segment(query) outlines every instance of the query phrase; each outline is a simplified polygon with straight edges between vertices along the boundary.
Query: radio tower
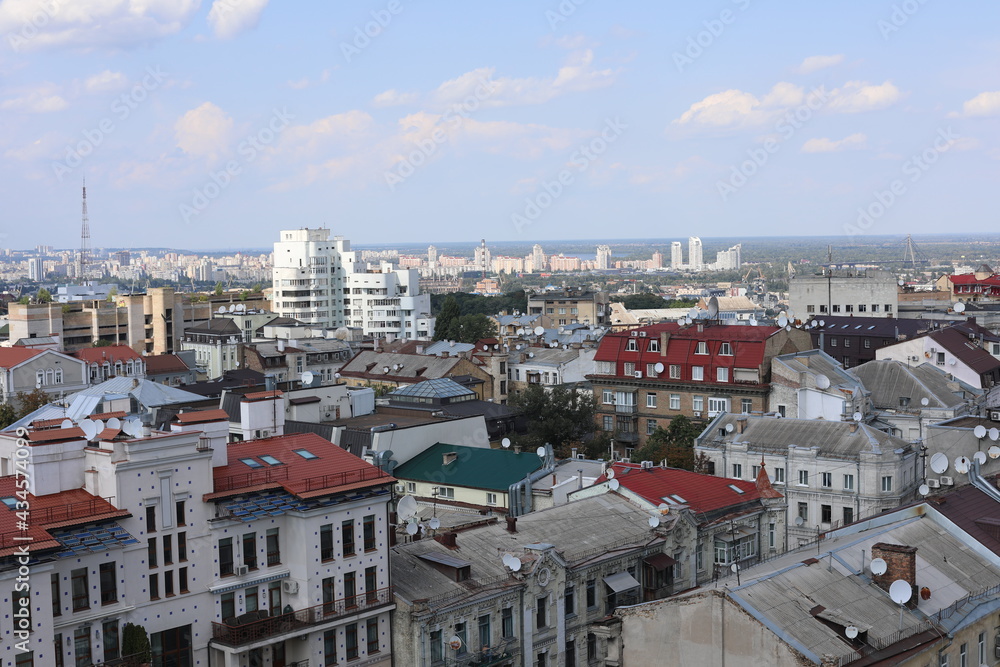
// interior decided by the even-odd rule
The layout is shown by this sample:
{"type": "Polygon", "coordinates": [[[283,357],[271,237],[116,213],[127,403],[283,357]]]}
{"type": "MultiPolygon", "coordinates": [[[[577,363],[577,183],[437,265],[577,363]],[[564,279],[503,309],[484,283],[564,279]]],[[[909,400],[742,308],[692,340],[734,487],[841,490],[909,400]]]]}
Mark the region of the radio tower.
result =
{"type": "Polygon", "coordinates": [[[82,216],[81,241],[79,258],[78,275],[81,283],[85,282],[85,274],[87,265],[90,241],[89,222],[86,195],[85,177],[83,181],[82,198],[82,216]]]}

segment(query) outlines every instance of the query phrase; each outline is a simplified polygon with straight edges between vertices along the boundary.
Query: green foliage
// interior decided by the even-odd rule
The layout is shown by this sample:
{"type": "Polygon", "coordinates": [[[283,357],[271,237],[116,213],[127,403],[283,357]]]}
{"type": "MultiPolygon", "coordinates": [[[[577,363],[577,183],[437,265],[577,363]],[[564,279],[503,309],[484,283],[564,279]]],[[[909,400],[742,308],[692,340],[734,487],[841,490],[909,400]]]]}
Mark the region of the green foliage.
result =
{"type": "Polygon", "coordinates": [[[263,288],[261,284],[257,283],[252,286],[251,292],[256,295],[257,294],[262,294],[263,292],[263,288]]]}
{"type": "Polygon", "coordinates": [[[118,289],[113,287],[109,292],[107,299],[107,303],[115,303],[116,298],[118,294],[118,289]]]}
{"type": "Polygon", "coordinates": [[[0,428],[5,428],[18,419],[18,413],[15,407],[8,403],[2,403],[0,406],[0,428]]]}
{"type": "Polygon", "coordinates": [[[111,341],[104,339],[95,339],[92,344],[92,347],[103,347],[110,346],[113,344],[111,341]]]}
{"type": "Polygon", "coordinates": [[[122,628],[122,655],[125,657],[131,657],[141,664],[150,662],[151,658],[150,644],[147,632],[143,626],[131,623],[126,623],[122,628]]]}
{"type": "Polygon", "coordinates": [[[479,314],[494,315],[502,311],[512,312],[516,310],[522,312],[527,311],[527,297],[523,289],[492,297],[461,292],[445,294],[431,294],[432,313],[440,315],[448,301],[452,299],[458,304],[459,315],[479,314]]]}
{"type": "Polygon", "coordinates": [[[689,308],[696,305],[697,301],[681,299],[667,300],[657,294],[645,293],[639,294],[614,294],[609,297],[611,302],[621,302],[628,310],[637,309],[689,308]]]}
{"type": "Polygon", "coordinates": [[[221,282],[217,282],[214,288],[214,293],[217,297],[222,295],[224,290],[223,285],[221,282]]]}
{"type": "Polygon", "coordinates": [[[532,384],[524,391],[511,395],[508,400],[509,407],[524,414],[528,421],[528,433],[516,438],[517,443],[526,447],[537,447],[547,443],[552,445],[557,455],[563,457],[568,456],[571,445],[578,442],[594,429],[594,421],[595,402],[592,394],[584,394],[559,385],[548,391],[539,385],[532,384]]]}
{"type": "Polygon", "coordinates": [[[666,461],[667,467],[680,468],[687,470],[694,470],[695,465],[694,448],[694,440],[700,433],[700,429],[683,414],[673,418],[667,428],[659,427],[648,437],[646,445],[638,449],[633,453],[632,462],[636,463],[646,460],[652,461],[657,464],[661,461],[666,461]]]}
{"type": "Polygon", "coordinates": [[[239,293],[239,297],[240,301],[246,301],[249,295],[249,291],[244,290],[239,293]]]}
{"type": "Polygon", "coordinates": [[[449,338],[453,324],[457,321],[461,314],[459,305],[454,295],[449,294],[437,316],[435,324],[434,340],[447,340],[449,338]]]}
{"type": "Polygon", "coordinates": [[[610,451],[611,439],[609,433],[602,431],[595,433],[593,438],[581,444],[579,453],[582,453],[588,459],[594,460],[599,459],[610,459],[610,451]]]}
{"type": "Polygon", "coordinates": [[[496,324],[485,315],[481,314],[461,315],[458,319],[452,321],[448,334],[447,339],[465,343],[473,343],[484,338],[496,336],[496,324]]]}
{"type": "Polygon", "coordinates": [[[30,392],[18,392],[15,397],[17,403],[20,407],[20,411],[18,414],[18,419],[23,417],[48,404],[50,401],[48,394],[40,388],[36,388],[30,392]]]}
{"type": "Polygon", "coordinates": [[[61,309],[63,314],[64,314],[68,313],[72,311],[72,307],[70,304],[66,303],[67,304],[63,304],[61,309]]]}
{"type": "Polygon", "coordinates": [[[37,302],[42,303],[48,303],[52,301],[52,296],[50,292],[45,288],[41,288],[38,292],[36,298],[37,302]]]}

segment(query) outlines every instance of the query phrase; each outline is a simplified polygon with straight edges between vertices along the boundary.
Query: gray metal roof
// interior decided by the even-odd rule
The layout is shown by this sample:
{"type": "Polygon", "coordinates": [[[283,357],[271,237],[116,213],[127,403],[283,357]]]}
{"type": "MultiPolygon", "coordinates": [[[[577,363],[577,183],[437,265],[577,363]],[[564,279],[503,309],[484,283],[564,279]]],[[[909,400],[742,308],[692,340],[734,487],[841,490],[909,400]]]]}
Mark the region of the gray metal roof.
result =
{"type": "Polygon", "coordinates": [[[437,378],[398,388],[388,394],[389,398],[402,397],[435,398],[450,398],[471,395],[475,395],[475,391],[469,389],[448,378],[437,378]]]}
{"type": "Polygon", "coordinates": [[[821,350],[811,350],[774,357],[772,364],[782,365],[795,372],[808,374],[814,376],[826,376],[830,381],[832,387],[841,387],[861,390],[864,388],[859,380],[843,369],[842,364],[826,353],[821,350]]]}
{"type": "Polygon", "coordinates": [[[961,405],[965,400],[962,394],[978,395],[983,392],[967,384],[951,380],[946,373],[930,363],[923,363],[915,367],[894,360],[873,360],[854,368],[853,372],[871,393],[873,406],[878,409],[900,409],[900,397],[908,397],[910,410],[918,410],[922,407],[922,399],[926,398],[928,402],[927,408],[938,409],[953,408],[961,405]]]}
{"type": "Polygon", "coordinates": [[[912,446],[905,441],[861,423],[852,433],[854,423],[744,415],[725,413],[712,422],[699,437],[699,443],[709,446],[719,443],[748,443],[751,448],[770,449],[786,449],[790,444],[805,448],[818,447],[821,456],[848,457],[852,458],[862,451],[877,454],[902,448],[907,450],[912,446]],[[747,419],[745,431],[741,434],[736,421],[747,419]],[[719,429],[725,429],[729,423],[735,427],[723,437],[719,429]]]}

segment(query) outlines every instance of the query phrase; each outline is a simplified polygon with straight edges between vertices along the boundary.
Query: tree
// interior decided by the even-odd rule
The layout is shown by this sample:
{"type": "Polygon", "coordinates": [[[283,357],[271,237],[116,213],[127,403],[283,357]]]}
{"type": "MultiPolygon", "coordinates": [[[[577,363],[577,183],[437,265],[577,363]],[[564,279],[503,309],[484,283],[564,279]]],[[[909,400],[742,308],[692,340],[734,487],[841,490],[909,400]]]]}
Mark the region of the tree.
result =
{"type": "Polygon", "coordinates": [[[263,289],[261,283],[257,283],[252,286],[251,292],[254,294],[259,294],[263,293],[263,289]]]}
{"type": "Polygon", "coordinates": [[[449,295],[445,301],[440,312],[437,316],[435,324],[434,340],[447,340],[451,335],[451,331],[453,324],[461,315],[458,303],[453,295],[449,295]]]}
{"type": "Polygon", "coordinates": [[[39,387],[37,387],[30,392],[18,392],[15,397],[17,405],[20,405],[19,419],[50,403],[49,395],[39,387]]]}
{"type": "Polygon", "coordinates": [[[18,414],[16,408],[12,405],[8,403],[2,403],[0,406],[0,428],[5,428],[18,419],[18,414]]]}
{"type": "Polygon", "coordinates": [[[122,653],[123,657],[132,658],[140,664],[150,663],[151,658],[150,644],[147,632],[143,626],[131,623],[126,623],[122,628],[122,653]]]}
{"type": "Polygon", "coordinates": [[[496,326],[486,315],[480,314],[474,314],[472,315],[462,315],[451,323],[449,334],[449,338],[464,343],[473,343],[484,338],[492,337],[496,335],[496,326]]]}
{"type": "Polygon", "coordinates": [[[248,291],[244,290],[239,293],[239,297],[240,301],[246,301],[249,295],[248,291]]]}
{"type": "Polygon", "coordinates": [[[52,301],[52,297],[50,292],[46,288],[41,288],[38,292],[36,298],[39,303],[48,303],[52,301]]]}
{"type": "Polygon", "coordinates": [[[694,448],[694,440],[700,433],[699,429],[686,415],[679,415],[672,419],[667,428],[659,427],[647,438],[647,444],[635,451],[632,458],[633,463],[648,460],[657,463],[664,460],[668,467],[679,468],[687,470],[694,470],[695,465],[694,448]]]}
{"type": "Polygon", "coordinates": [[[214,293],[217,297],[222,295],[224,290],[223,285],[221,282],[217,282],[214,288],[214,293]]]}
{"type": "Polygon", "coordinates": [[[26,305],[30,304],[31,299],[30,296],[25,295],[21,297],[18,301],[19,304],[26,305]]]}
{"type": "Polygon", "coordinates": [[[115,303],[116,297],[118,293],[117,288],[112,287],[108,294],[107,301],[109,303],[115,303]]]}
{"type": "Polygon", "coordinates": [[[617,294],[610,297],[611,302],[622,302],[626,309],[653,309],[666,308],[667,301],[655,294],[643,293],[641,294],[617,294]]]}
{"type": "Polygon", "coordinates": [[[524,391],[511,395],[508,400],[508,406],[526,416],[528,423],[528,433],[516,437],[517,444],[527,447],[537,447],[547,443],[552,445],[557,454],[562,457],[568,456],[571,444],[578,442],[586,435],[594,431],[594,421],[595,402],[592,394],[582,394],[574,389],[558,386],[546,391],[541,385],[532,384],[524,391]]]}
{"type": "Polygon", "coordinates": [[[592,438],[582,443],[582,452],[587,459],[595,460],[598,459],[610,459],[610,454],[611,438],[607,432],[601,431],[594,434],[592,438]]]}
{"type": "Polygon", "coordinates": [[[100,347],[111,346],[112,342],[108,340],[104,339],[95,339],[92,344],[92,347],[100,347]]]}

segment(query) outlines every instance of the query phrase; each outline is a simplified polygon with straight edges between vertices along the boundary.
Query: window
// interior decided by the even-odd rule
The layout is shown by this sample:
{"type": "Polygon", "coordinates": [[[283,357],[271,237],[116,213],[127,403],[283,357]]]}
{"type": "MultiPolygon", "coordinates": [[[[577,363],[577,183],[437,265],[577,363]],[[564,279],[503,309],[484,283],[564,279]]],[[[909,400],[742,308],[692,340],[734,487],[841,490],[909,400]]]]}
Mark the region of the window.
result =
{"type": "Polygon", "coordinates": [[[785,484],[785,467],[774,467],[774,483],[785,484]]]}
{"type": "Polygon", "coordinates": [[[871,307],[871,312],[880,312],[880,308],[879,304],[872,304],[871,307]]]}
{"type": "Polygon", "coordinates": [[[536,599],[536,628],[540,630],[547,627],[547,608],[548,596],[541,596],[536,599]]]}
{"type": "Polygon", "coordinates": [[[821,507],[821,522],[827,524],[832,523],[832,506],[824,504],[821,507]]]}
{"type": "Polygon", "coordinates": [[[657,408],[657,396],[655,392],[649,392],[646,396],[646,404],[647,408],[657,408]]]}
{"type": "Polygon", "coordinates": [[[751,479],[752,479],[756,480],[759,475],[761,468],[759,465],[752,465],[751,468],[751,479]]]}
{"type": "Polygon", "coordinates": [[[721,368],[717,368],[717,382],[728,382],[729,378],[729,369],[724,367],[719,367],[721,368]]]}
{"type": "Polygon", "coordinates": [[[566,641],[565,652],[565,667],[576,667],[576,649],[574,640],[566,641]]]}
{"type": "Polygon", "coordinates": [[[177,549],[179,562],[187,562],[186,532],[181,532],[177,533],[177,549]]]}
{"type": "Polygon", "coordinates": [[[648,419],[646,423],[646,431],[647,435],[651,435],[655,432],[658,427],[658,421],[655,419],[648,419]]]}
{"type": "Polygon", "coordinates": [[[455,629],[455,634],[460,638],[460,647],[456,652],[457,655],[461,656],[466,654],[467,650],[467,628],[465,623],[456,623],[454,627],[455,629]]]}
{"type": "Polygon", "coordinates": [[[837,338],[833,337],[830,337],[829,342],[830,347],[837,347],[838,343],[837,338]]]}
{"type": "Polygon", "coordinates": [[[178,527],[182,527],[186,525],[186,501],[180,500],[181,501],[176,501],[175,506],[177,525],[178,527]]]}
{"type": "Polygon", "coordinates": [[[375,654],[379,652],[378,625],[377,618],[369,618],[366,623],[366,643],[367,653],[370,655],[375,654]]]}
{"type": "Polygon", "coordinates": [[[324,613],[327,614],[335,613],[336,609],[335,603],[336,599],[335,590],[335,577],[327,577],[322,580],[321,584],[323,608],[324,613]]]}
{"type": "Polygon", "coordinates": [[[346,657],[349,661],[358,658],[359,653],[358,644],[358,634],[357,623],[352,623],[345,626],[345,649],[346,657]]]}
{"type": "Polygon", "coordinates": [[[867,304],[859,304],[858,307],[858,312],[867,312],[867,304]]]}
{"type": "Polygon", "coordinates": [[[655,339],[650,339],[647,350],[649,352],[659,352],[659,340],[655,339]]]}
{"type": "MultiPolygon", "coordinates": [[[[324,632],[324,667],[334,667],[337,663],[336,646],[336,630],[328,630],[324,632]]],[[[431,632],[431,654],[432,662],[442,660],[441,651],[441,631],[431,632]],[[435,633],[437,636],[437,656],[435,659],[435,633]]]]}
{"type": "Polygon", "coordinates": [[[451,487],[443,487],[438,487],[438,497],[443,498],[450,499],[454,499],[455,488],[451,487]]]}
{"type": "Polygon", "coordinates": [[[692,398],[692,407],[693,411],[699,413],[704,410],[704,397],[700,395],[694,395],[692,398]]]}
{"type": "Polygon", "coordinates": [[[720,413],[727,412],[729,408],[728,399],[724,398],[719,398],[709,397],[708,406],[709,417],[714,417],[720,413]]]}
{"type": "Polygon", "coordinates": [[[849,305],[845,305],[845,312],[849,313],[853,313],[854,312],[854,308],[853,304],[847,304],[849,305]]]}
{"type": "Polygon", "coordinates": [[[678,364],[671,364],[669,367],[669,379],[680,379],[681,375],[681,366],[678,364]]]}
{"type": "Polygon", "coordinates": [[[104,662],[116,660],[120,657],[120,649],[119,626],[117,620],[110,620],[102,622],[102,628],[104,651],[104,662]]]}
{"type": "Polygon", "coordinates": [[[488,492],[486,495],[486,501],[487,505],[493,506],[497,505],[497,494],[488,492]]]}
{"type": "Polygon", "coordinates": [[[888,313],[893,311],[893,308],[891,304],[884,304],[884,312],[888,313]]]}
{"type": "Polygon", "coordinates": [[[844,338],[844,343],[843,348],[847,348],[851,347],[851,340],[848,336],[844,338]]]}
{"type": "Polygon", "coordinates": [[[219,550],[219,566],[220,576],[228,576],[234,574],[233,538],[229,537],[219,539],[218,552],[219,550]]]}
{"type": "Polygon", "coordinates": [[[575,615],[575,592],[574,587],[568,585],[565,590],[564,599],[564,615],[568,617],[575,615]]]}
{"type": "Polygon", "coordinates": [[[798,502],[798,511],[797,515],[805,521],[809,520],[808,519],[808,504],[804,502],[798,502]]]}
{"type": "Polygon", "coordinates": [[[853,490],[855,482],[853,474],[843,474],[843,486],[844,490],[853,490]]]}
{"type": "Polygon", "coordinates": [[[100,564],[99,571],[101,600],[102,604],[110,604],[117,601],[116,577],[116,566],[114,562],[100,564]]]}
{"type": "Polygon", "coordinates": [[[256,542],[256,532],[249,532],[242,535],[242,547],[243,563],[251,570],[256,570],[258,566],[256,542]]]}
{"type": "Polygon", "coordinates": [[[892,492],[892,484],[893,480],[892,476],[881,476],[881,488],[882,492],[892,492]]]}
{"type": "Polygon", "coordinates": [[[165,596],[170,597],[175,596],[174,589],[174,584],[173,571],[168,570],[164,572],[164,590],[165,596]]]}
{"type": "Polygon", "coordinates": [[[669,401],[669,408],[672,410],[681,410],[681,398],[679,394],[670,394],[669,401]]]}
{"type": "Polygon", "coordinates": [[[321,561],[327,561],[334,559],[334,551],[333,528],[332,524],[326,524],[321,526],[320,531],[320,541],[321,561]]]}
{"type": "Polygon", "coordinates": [[[416,483],[414,482],[407,482],[406,485],[407,493],[410,494],[415,494],[416,492],[416,483]]]}
{"type": "Polygon", "coordinates": [[[696,546],[696,569],[700,572],[704,570],[704,555],[703,557],[704,543],[698,542],[696,546]]]}
{"type": "Polygon", "coordinates": [[[960,667],[968,667],[967,660],[968,660],[967,651],[967,644],[963,643],[960,647],[959,653],[960,661],[960,667]]]}
{"type": "Polygon", "coordinates": [[[741,400],[741,414],[750,414],[753,410],[753,400],[745,398],[741,400]]]}
{"type": "Polygon", "coordinates": [[[603,431],[614,431],[614,417],[607,415],[603,415],[603,431]]]}
{"type": "Polygon", "coordinates": [[[942,653],[939,657],[939,667],[949,667],[949,657],[947,653],[942,653]]]}
{"type": "Polygon", "coordinates": [[[541,651],[537,655],[536,667],[548,667],[548,659],[547,661],[548,656],[546,651],[541,651]]]}
{"type": "Polygon", "coordinates": [[[637,351],[637,347],[636,340],[630,338],[627,343],[626,347],[626,351],[637,351]]]}
{"type": "Polygon", "coordinates": [[[602,394],[602,404],[609,405],[614,403],[614,391],[611,389],[603,389],[602,394]]]}
{"type": "MultiPolygon", "coordinates": [[[[431,662],[433,663],[444,662],[443,634],[442,630],[435,630],[430,633],[430,654],[431,662]]],[[[333,664],[328,661],[327,665],[335,664],[335,660],[333,664]]]]}
{"type": "Polygon", "coordinates": [[[375,524],[375,515],[368,515],[363,518],[363,531],[364,549],[366,552],[376,550],[375,524]]]}
{"type": "Polygon", "coordinates": [[[266,551],[267,565],[270,566],[279,565],[281,561],[279,531],[278,527],[266,530],[266,542],[265,547],[266,551]]]}
{"type": "Polygon", "coordinates": [[[596,582],[595,578],[586,582],[586,603],[588,610],[597,607],[596,582]]]}
{"type": "Polygon", "coordinates": [[[723,342],[720,346],[719,355],[731,356],[733,355],[731,344],[727,342],[723,342]]]}
{"type": "Polygon", "coordinates": [[[843,507],[843,524],[846,525],[853,523],[854,519],[854,511],[852,507],[843,507]]]}
{"type": "Polygon", "coordinates": [[[502,624],[501,625],[502,634],[503,638],[509,638],[514,636],[514,631],[513,608],[511,607],[502,608],[501,617],[502,624]]]}
{"type": "Polygon", "coordinates": [[[802,486],[809,486],[809,472],[806,470],[798,470],[798,484],[802,486]]]}
{"type": "Polygon", "coordinates": [[[786,417],[786,406],[784,405],[778,405],[777,407],[777,411],[779,415],[783,418],[786,417]]]}
{"type": "Polygon", "coordinates": [[[707,343],[703,341],[699,341],[701,342],[697,342],[695,354],[703,355],[707,355],[708,353],[707,343]]]}
{"type": "Polygon", "coordinates": [[[692,381],[704,381],[704,368],[700,366],[692,366],[692,381]]]}
{"type": "Polygon", "coordinates": [[[155,506],[149,506],[145,508],[146,528],[146,532],[156,532],[156,521],[155,506]]]}
{"type": "Polygon", "coordinates": [[[479,648],[485,648],[491,646],[491,639],[490,616],[489,614],[479,616],[478,620],[479,648]]]}
{"type": "Polygon", "coordinates": [[[986,664],[985,641],[985,632],[980,632],[978,636],[978,660],[980,665],[986,664]]]}
{"type": "Polygon", "coordinates": [[[157,538],[147,538],[147,544],[148,568],[154,568],[158,566],[158,559],[157,538]]]}
{"type": "Polygon", "coordinates": [[[742,465],[740,464],[736,463],[732,465],[732,477],[738,479],[742,479],[742,465]]]}
{"type": "Polygon", "coordinates": [[[188,585],[188,576],[187,567],[183,567],[178,569],[178,588],[181,593],[185,593],[189,592],[188,585]]]}
{"type": "Polygon", "coordinates": [[[587,652],[587,657],[588,661],[593,661],[597,659],[597,639],[596,635],[592,633],[588,633],[586,638],[587,652]]]}
{"type": "Polygon", "coordinates": [[[163,546],[163,561],[165,565],[169,565],[173,563],[173,558],[172,535],[164,535],[162,540],[163,546]]]}
{"type": "Polygon", "coordinates": [[[346,572],[343,578],[344,588],[345,606],[349,608],[357,606],[356,595],[356,572],[346,572]]]}
{"type": "Polygon", "coordinates": [[[832,311],[833,313],[837,313],[841,312],[841,307],[839,304],[836,304],[832,305],[832,311]]]}
{"type": "Polygon", "coordinates": [[[149,575],[149,592],[150,600],[157,600],[160,598],[159,591],[159,577],[157,573],[153,573],[149,575]]]}
{"type": "Polygon", "coordinates": [[[828,472],[822,472],[821,475],[821,483],[822,487],[827,488],[832,487],[832,473],[828,472]]]}
{"type": "MultiPolygon", "coordinates": [[[[15,667],[34,667],[34,651],[21,652],[18,652],[15,658],[15,667]]],[[[62,667],[61,641],[56,644],[56,654],[58,667],[62,667]]],[[[61,640],[61,635],[58,635],[59,639],[61,640]]]]}
{"type": "Polygon", "coordinates": [[[870,339],[864,339],[863,344],[864,348],[866,349],[870,349],[871,347],[871,343],[870,339]]]}
{"type": "Polygon", "coordinates": [[[768,524],[768,545],[769,549],[774,550],[776,545],[776,524],[772,522],[768,524]]]}
{"type": "Polygon", "coordinates": [[[944,365],[946,360],[945,353],[941,352],[938,352],[936,358],[936,363],[939,365],[944,365]]]}
{"type": "Polygon", "coordinates": [[[52,616],[60,616],[62,611],[61,602],[61,582],[58,574],[52,573],[50,576],[50,583],[52,606],[52,616]]]}
{"type": "Polygon", "coordinates": [[[76,664],[79,667],[88,666],[92,664],[90,626],[84,626],[74,630],[74,652],[76,664]]]}
{"type": "Polygon", "coordinates": [[[636,364],[633,362],[625,362],[623,365],[624,374],[627,376],[634,376],[636,368],[636,364]]]}
{"type": "Polygon", "coordinates": [[[809,313],[815,313],[815,305],[813,304],[808,304],[806,307],[806,312],[809,313]]]}
{"type": "Polygon", "coordinates": [[[74,612],[91,608],[90,607],[88,577],[88,570],[83,568],[72,570],[71,575],[72,604],[74,612]]]}

